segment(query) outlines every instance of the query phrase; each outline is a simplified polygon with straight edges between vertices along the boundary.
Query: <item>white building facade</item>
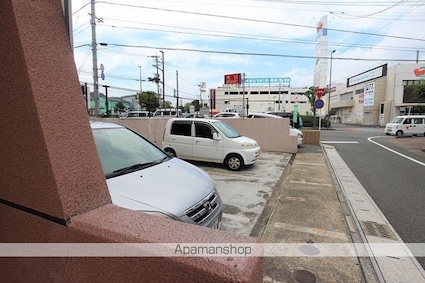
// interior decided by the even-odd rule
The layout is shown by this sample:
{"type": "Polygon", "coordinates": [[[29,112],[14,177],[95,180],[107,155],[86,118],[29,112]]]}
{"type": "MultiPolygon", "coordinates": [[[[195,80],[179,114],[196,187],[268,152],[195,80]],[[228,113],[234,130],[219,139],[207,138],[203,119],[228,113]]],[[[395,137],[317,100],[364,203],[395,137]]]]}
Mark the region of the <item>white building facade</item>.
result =
{"type": "Polygon", "coordinates": [[[215,89],[215,112],[223,112],[229,109],[234,109],[242,113],[245,108],[245,114],[249,114],[249,112],[285,112],[289,113],[294,111],[297,107],[299,115],[312,115],[311,105],[308,99],[304,94],[309,88],[297,88],[285,87],[277,85],[263,86],[224,85],[215,89]]]}
{"type": "Polygon", "coordinates": [[[332,121],[347,124],[351,124],[377,126],[384,126],[396,116],[401,115],[425,114],[425,98],[418,97],[412,94],[412,85],[416,84],[425,79],[425,64],[401,64],[389,67],[385,64],[348,78],[345,84],[337,84],[335,88],[331,90],[330,105],[330,112],[332,121]]]}

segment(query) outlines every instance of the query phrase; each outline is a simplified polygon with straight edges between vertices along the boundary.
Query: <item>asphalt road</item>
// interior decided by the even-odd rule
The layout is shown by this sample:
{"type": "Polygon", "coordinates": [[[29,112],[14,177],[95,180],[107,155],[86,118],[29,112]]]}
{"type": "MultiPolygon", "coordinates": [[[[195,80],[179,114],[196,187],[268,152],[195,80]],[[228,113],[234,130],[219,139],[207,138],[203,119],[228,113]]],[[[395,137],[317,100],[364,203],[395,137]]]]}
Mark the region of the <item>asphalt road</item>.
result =
{"type": "MultiPolygon", "coordinates": [[[[425,184],[425,153],[421,150],[425,145],[425,137],[412,137],[398,138],[385,136],[382,128],[354,127],[342,125],[333,125],[333,130],[321,130],[321,142],[334,146],[338,153],[365,189],[393,227],[405,243],[425,243],[425,184]]],[[[417,258],[418,262],[425,268],[425,257],[417,258]]]]}

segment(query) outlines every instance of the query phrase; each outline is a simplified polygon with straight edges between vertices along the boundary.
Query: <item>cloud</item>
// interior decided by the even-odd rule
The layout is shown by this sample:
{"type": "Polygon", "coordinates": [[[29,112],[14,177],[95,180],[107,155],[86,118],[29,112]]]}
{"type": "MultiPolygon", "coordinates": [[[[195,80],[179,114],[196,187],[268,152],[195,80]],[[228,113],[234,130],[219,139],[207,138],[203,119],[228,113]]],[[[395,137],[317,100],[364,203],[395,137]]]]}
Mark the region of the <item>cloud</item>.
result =
{"type": "MultiPolygon", "coordinates": [[[[372,3],[341,1],[336,2],[322,1],[254,1],[245,0],[185,1],[158,0],[152,1],[109,0],[96,2],[96,17],[103,21],[96,24],[97,42],[107,42],[107,47],[98,46],[98,62],[104,64],[108,85],[139,90],[139,65],[144,79],[156,72],[154,56],[160,55],[160,49],[164,52],[165,77],[167,94],[172,95],[177,83],[176,72],[179,71],[179,87],[190,99],[199,96],[199,82],[206,82],[208,89],[223,85],[223,75],[233,73],[244,73],[249,77],[290,77],[292,86],[307,86],[312,83],[315,60],[314,56],[315,50],[316,26],[322,15],[328,15],[329,25],[328,39],[329,51],[336,50],[334,54],[332,82],[343,82],[349,77],[386,63],[385,59],[403,59],[416,58],[415,50],[419,50],[420,59],[424,60],[424,40],[419,25],[425,10],[424,6],[417,7],[408,2],[397,5],[378,0],[372,3]],[[423,38],[416,41],[407,38],[423,38]],[[243,56],[235,53],[250,53],[243,56]]],[[[85,45],[74,50],[76,65],[80,70],[80,80],[92,82],[92,59],[90,55],[91,34],[90,19],[90,7],[85,0],[73,0],[75,45],[85,45]]],[[[156,85],[145,82],[146,90],[156,91],[156,85]]]]}

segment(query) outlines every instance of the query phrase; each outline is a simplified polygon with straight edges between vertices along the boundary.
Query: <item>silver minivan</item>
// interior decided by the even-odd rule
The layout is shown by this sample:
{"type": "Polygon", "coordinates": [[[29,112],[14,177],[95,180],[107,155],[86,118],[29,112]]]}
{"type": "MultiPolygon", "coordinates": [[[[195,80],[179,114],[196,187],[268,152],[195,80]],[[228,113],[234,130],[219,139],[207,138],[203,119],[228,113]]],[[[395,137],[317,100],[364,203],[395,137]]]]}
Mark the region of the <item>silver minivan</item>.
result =
{"type": "Polygon", "coordinates": [[[223,204],[216,187],[207,173],[201,169],[180,159],[171,157],[155,145],[143,137],[129,129],[117,124],[91,121],[90,123],[96,146],[113,204],[126,208],[169,218],[187,223],[219,229],[221,221],[223,204]]]}

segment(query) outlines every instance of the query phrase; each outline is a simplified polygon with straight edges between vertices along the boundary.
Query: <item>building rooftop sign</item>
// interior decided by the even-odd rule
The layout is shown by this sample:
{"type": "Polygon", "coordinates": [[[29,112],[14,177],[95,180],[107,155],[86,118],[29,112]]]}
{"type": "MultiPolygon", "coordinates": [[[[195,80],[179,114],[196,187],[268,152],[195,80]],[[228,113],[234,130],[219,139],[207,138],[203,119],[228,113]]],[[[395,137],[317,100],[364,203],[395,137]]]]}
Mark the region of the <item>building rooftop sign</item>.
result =
{"type": "Polygon", "coordinates": [[[282,77],[284,78],[245,78],[245,83],[250,84],[278,84],[282,86],[286,86],[289,87],[291,79],[286,77],[282,77]]]}
{"type": "Polygon", "coordinates": [[[360,74],[353,77],[347,79],[347,87],[348,87],[365,82],[374,79],[388,75],[387,74],[387,64],[380,66],[360,74]]]}

